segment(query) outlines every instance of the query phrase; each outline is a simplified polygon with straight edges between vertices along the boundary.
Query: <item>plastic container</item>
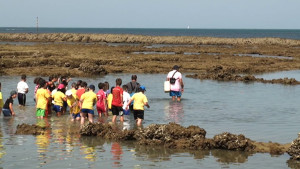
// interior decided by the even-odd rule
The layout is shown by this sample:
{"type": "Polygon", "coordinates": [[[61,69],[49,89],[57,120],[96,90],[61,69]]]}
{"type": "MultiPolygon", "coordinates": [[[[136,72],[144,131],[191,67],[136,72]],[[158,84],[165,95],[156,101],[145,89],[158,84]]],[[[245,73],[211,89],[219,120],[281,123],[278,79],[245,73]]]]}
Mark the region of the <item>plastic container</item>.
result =
{"type": "Polygon", "coordinates": [[[165,81],[164,84],[164,92],[166,93],[170,92],[170,81],[165,81]]]}

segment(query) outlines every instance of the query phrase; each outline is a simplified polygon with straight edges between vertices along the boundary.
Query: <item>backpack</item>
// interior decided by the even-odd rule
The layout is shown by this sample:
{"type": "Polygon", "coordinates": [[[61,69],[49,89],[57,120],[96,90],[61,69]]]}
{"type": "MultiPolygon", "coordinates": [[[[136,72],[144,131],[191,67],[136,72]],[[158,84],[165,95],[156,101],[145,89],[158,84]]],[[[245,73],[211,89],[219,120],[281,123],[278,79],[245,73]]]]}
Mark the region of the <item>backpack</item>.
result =
{"type": "Polygon", "coordinates": [[[174,76],[177,71],[176,70],[170,79],[170,84],[175,84],[175,83],[177,79],[175,78],[174,77],[174,76]]]}

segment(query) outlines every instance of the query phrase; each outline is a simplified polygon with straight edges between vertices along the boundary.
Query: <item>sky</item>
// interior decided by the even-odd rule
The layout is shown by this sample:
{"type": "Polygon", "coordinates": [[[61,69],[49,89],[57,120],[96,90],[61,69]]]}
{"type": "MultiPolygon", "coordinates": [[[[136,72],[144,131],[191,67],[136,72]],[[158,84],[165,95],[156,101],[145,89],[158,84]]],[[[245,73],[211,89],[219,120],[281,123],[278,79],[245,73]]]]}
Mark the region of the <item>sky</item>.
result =
{"type": "Polygon", "coordinates": [[[113,28],[188,28],[186,27],[204,29],[208,28],[225,29],[300,29],[300,0],[0,0],[0,27],[36,27],[36,18],[39,17],[39,27],[56,27],[113,28]]]}

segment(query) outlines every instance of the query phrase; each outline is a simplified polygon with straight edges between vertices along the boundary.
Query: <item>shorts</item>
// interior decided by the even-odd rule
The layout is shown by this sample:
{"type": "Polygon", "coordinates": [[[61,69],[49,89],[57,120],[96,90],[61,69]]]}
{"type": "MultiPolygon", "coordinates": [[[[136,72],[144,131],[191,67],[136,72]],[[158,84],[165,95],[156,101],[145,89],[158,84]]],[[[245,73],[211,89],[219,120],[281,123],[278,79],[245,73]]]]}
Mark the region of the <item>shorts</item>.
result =
{"type": "Polygon", "coordinates": [[[127,110],[123,109],[123,114],[126,115],[130,115],[130,109],[127,110]]]}
{"type": "Polygon", "coordinates": [[[119,116],[123,116],[123,108],[121,107],[116,106],[112,105],[112,114],[117,116],[121,115],[119,116]]]}
{"type": "Polygon", "coordinates": [[[106,112],[105,107],[104,106],[98,107],[99,106],[96,107],[98,114],[106,112]]]}
{"type": "Polygon", "coordinates": [[[62,108],[62,106],[56,105],[55,106],[54,104],[53,109],[57,114],[57,112],[61,112],[62,108]]]}
{"type": "Polygon", "coordinates": [[[73,113],[72,112],[72,116],[75,120],[77,117],[81,117],[80,114],[80,113],[75,114],[73,113]]]}
{"type": "Polygon", "coordinates": [[[10,109],[2,109],[3,115],[6,116],[11,116],[11,112],[10,109]]]}
{"type": "Polygon", "coordinates": [[[38,117],[43,116],[45,116],[45,109],[43,109],[37,108],[36,113],[37,118],[38,117]]]}
{"type": "Polygon", "coordinates": [[[82,114],[83,113],[86,113],[94,115],[94,110],[88,109],[81,109],[82,114]]]}
{"type": "Polygon", "coordinates": [[[170,96],[174,97],[173,96],[181,97],[181,92],[179,91],[170,91],[170,96]]]}
{"type": "Polygon", "coordinates": [[[135,121],[137,119],[144,119],[144,110],[134,110],[134,117],[135,121]]]}

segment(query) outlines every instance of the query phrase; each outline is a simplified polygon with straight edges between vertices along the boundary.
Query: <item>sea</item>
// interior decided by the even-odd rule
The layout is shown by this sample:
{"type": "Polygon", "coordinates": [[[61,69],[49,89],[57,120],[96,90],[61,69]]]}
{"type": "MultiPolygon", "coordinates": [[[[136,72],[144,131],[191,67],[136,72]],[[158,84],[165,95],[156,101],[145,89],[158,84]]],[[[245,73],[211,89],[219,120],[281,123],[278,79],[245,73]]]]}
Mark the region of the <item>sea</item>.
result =
{"type": "Polygon", "coordinates": [[[137,35],[160,36],[190,36],[209,37],[232,38],[263,38],[267,37],[289,39],[295,39],[300,40],[300,29],[190,29],[179,29],[157,28],[49,28],[43,27],[39,28],[31,27],[0,27],[0,33],[79,33],[102,34],[130,34],[137,35]]]}

